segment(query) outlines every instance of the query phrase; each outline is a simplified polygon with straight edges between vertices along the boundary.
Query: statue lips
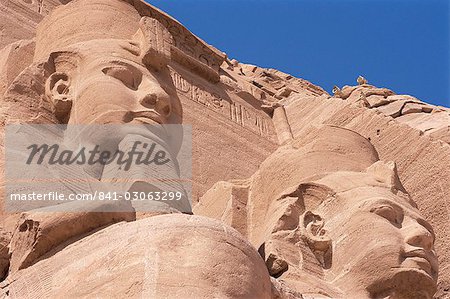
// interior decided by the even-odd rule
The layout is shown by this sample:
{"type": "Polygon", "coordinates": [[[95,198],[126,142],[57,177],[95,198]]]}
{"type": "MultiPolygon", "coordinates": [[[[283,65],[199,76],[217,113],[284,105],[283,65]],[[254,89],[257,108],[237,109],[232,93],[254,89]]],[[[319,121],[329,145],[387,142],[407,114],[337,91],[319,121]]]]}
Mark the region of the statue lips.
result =
{"type": "MultiPolygon", "coordinates": [[[[419,267],[420,269],[424,271],[434,279],[437,273],[438,269],[438,263],[437,259],[435,255],[432,251],[427,251],[423,249],[415,249],[404,253],[403,256],[408,264],[413,263],[419,267]]],[[[415,268],[417,267],[412,267],[415,268]]]]}
{"type": "MultiPolygon", "coordinates": [[[[133,124],[146,125],[148,130],[154,134],[155,132],[160,138],[164,136],[166,137],[170,136],[166,126],[165,127],[166,119],[162,116],[155,110],[150,110],[130,111],[126,117],[130,119],[126,123],[133,124]]],[[[146,137],[146,134],[142,135],[146,137]]]]}
{"type": "Polygon", "coordinates": [[[132,111],[130,114],[131,121],[136,120],[140,122],[140,123],[152,125],[150,124],[157,124],[161,125],[165,124],[165,119],[158,113],[154,110],[145,110],[141,111],[132,111]]]}

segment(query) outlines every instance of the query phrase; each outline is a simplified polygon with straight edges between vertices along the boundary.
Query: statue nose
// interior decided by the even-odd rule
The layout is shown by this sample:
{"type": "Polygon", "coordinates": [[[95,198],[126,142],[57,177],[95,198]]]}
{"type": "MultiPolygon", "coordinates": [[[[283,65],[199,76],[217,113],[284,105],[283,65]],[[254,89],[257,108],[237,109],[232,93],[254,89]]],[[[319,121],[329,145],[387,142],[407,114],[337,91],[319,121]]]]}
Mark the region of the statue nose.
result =
{"type": "Polygon", "coordinates": [[[142,85],[142,95],[139,102],[143,107],[155,110],[159,114],[167,118],[171,115],[172,110],[170,97],[167,92],[166,92],[158,85],[152,82],[153,83],[142,85]]]}
{"type": "Polygon", "coordinates": [[[434,242],[434,237],[432,233],[425,227],[418,222],[412,219],[412,223],[406,227],[405,226],[406,234],[405,239],[406,243],[412,246],[422,248],[426,250],[432,250],[434,242]]]}

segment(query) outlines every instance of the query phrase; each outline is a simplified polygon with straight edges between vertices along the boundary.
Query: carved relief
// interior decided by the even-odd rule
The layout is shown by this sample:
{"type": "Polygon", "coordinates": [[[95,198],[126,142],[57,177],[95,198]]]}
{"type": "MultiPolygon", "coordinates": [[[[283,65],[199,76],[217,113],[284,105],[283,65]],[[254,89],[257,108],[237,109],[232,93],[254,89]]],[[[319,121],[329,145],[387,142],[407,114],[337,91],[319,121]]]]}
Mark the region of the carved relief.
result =
{"type": "Polygon", "coordinates": [[[171,72],[172,79],[175,86],[180,93],[189,99],[195,102],[221,114],[235,123],[256,133],[262,136],[270,136],[270,120],[266,114],[262,113],[260,114],[254,111],[254,108],[249,108],[230,99],[225,100],[219,95],[214,92],[207,91],[207,88],[194,83],[172,69],[171,72]]]}
{"type": "Polygon", "coordinates": [[[186,55],[200,62],[218,73],[221,65],[225,60],[225,54],[210,46],[205,43],[176,21],[162,14],[155,10],[147,10],[146,14],[160,21],[170,32],[174,39],[174,46],[184,53],[186,55]]]}
{"type": "Polygon", "coordinates": [[[232,103],[230,106],[230,119],[242,126],[252,128],[259,134],[263,136],[269,136],[269,121],[263,116],[253,112],[246,107],[237,103],[232,103]]]}

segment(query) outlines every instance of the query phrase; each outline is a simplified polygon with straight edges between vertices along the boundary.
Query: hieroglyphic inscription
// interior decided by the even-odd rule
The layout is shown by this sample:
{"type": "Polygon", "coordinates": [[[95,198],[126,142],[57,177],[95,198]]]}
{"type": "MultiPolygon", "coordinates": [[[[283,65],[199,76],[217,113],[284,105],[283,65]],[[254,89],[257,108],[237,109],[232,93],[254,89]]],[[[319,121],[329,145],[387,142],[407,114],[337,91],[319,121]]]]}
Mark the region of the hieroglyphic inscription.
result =
{"type": "Polygon", "coordinates": [[[177,73],[172,71],[172,79],[174,84],[178,91],[179,91],[193,101],[203,105],[216,111],[221,111],[230,103],[224,103],[226,102],[218,95],[214,93],[208,92],[203,88],[199,86],[194,85],[190,82],[177,73]]]}
{"type": "Polygon", "coordinates": [[[215,71],[218,72],[221,65],[224,61],[226,56],[216,49],[208,45],[195,36],[188,30],[176,21],[164,14],[162,14],[158,11],[146,6],[147,14],[149,16],[156,19],[168,29],[173,38],[174,46],[182,51],[182,52],[196,60],[197,60],[211,68],[215,71]]]}
{"type": "Polygon", "coordinates": [[[270,129],[269,125],[270,120],[263,113],[259,113],[251,108],[232,101],[233,100],[225,100],[217,94],[206,90],[206,88],[200,85],[196,85],[180,75],[180,74],[172,70],[171,74],[173,82],[179,92],[191,100],[219,113],[241,126],[249,129],[262,136],[270,136],[270,129]]]}
{"type": "Polygon", "coordinates": [[[246,107],[237,103],[233,102],[230,106],[230,119],[244,127],[250,127],[256,129],[260,135],[265,136],[269,134],[269,129],[267,120],[262,118],[264,117],[257,114],[250,110],[246,107]]]}

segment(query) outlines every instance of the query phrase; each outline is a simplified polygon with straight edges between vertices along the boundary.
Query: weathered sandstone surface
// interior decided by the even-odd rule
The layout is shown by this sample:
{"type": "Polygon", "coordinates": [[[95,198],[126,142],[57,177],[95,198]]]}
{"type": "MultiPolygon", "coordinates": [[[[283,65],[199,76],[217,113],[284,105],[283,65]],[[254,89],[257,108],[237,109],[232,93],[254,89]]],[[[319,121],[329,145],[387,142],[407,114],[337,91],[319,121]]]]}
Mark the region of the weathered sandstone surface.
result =
{"type": "Polygon", "coordinates": [[[34,37],[37,24],[42,20],[43,16],[47,15],[50,11],[58,5],[69,2],[70,1],[65,0],[3,0],[0,3],[0,13],[2,17],[0,20],[0,49],[11,43],[23,39],[31,39],[34,37]]]}
{"type": "MultiPolygon", "coordinates": [[[[140,108],[151,121],[161,124],[192,124],[192,216],[170,208],[154,214],[139,214],[129,203],[122,203],[122,213],[100,212],[99,207],[83,213],[44,212],[38,209],[16,214],[1,211],[0,244],[0,271],[2,296],[8,298],[92,298],[378,298],[450,298],[450,168],[450,109],[429,104],[413,97],[370,85],[366,80],[358,79],[358,85],[335,88],[333,95],[308,81],[277,71],[238,62],[200,39],[167,14],[139,0],[106,0],[42,1],[0,0],[0,106],[2,134],[6,125],[16,123],[47,124],[127,124],[126,116],[140,108]]],[[[3,191],[8,178],[4,174],[5,160],[1,158],[2,174],[0,185],[3,191]]],[[[95,171],[88,169],[83,175],[90,176],[95,171]]],[[[2,137],[1,150],[3,158],[4,142],[2,137]]]]}

